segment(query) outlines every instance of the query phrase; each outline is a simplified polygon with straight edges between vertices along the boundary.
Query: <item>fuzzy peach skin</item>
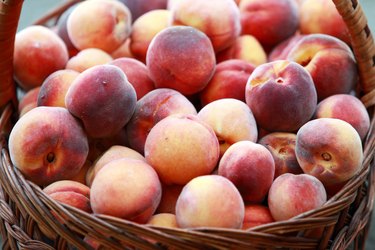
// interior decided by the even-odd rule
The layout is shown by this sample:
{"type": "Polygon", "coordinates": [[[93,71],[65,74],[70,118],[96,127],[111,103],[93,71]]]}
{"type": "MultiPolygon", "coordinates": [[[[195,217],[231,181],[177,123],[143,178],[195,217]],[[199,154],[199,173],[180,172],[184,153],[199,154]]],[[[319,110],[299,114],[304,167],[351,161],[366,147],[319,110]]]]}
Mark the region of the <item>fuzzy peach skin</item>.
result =
{"type": "Polygon", "coordinates": [[[90,202],[92,209],[95,214],[102,214],[109,215],[141,223],[146,223],[151,217],[155,211],[160,201],[161,195],[161,184],[157,174],[152,167],[143,161],[129,158],[123,158],[110,162],[97,173],[91,186],[91,193],[90,202]]]}
{"type": "Polygon", "coordinates": [[[73,82],[66,94],[65,100],[65,104],[67,108],[71,113],[82,121],[85,129],[89,137],[96,138],[102,138],[109,137],[119,132],[126,124],[130,119],[133,114],[136,104],[136,93],[133,86],[129,83],[126,76],[121,69],[113,65],[98,65],[90,68],[81,73],[73,82]]]}
{"type": "Polygon", "coordinates": [[[297,159],[301,167],[305,173],[315,176],[327,187],[345,182],[355,175],[361,169],[363,158],[363,152],[361,139],[358,133],[349,123],[339,119],[333,118],[319,118],[310,121],[300,128],[297,134],[296,146],[295,150],[297,159]]]}
{"type": "Polygon", "coordinates": [[[9,152],[12,162],[24,175],[28,179],[41,186],[47,185],[57,180],[68,179],[72,177],[78,173],[84,164],[88,153],[88,144],[87,137],[81,125],[65,108],[57,107],[36,107],[25,114],[17,121],[10,134],[9,139],[9,152]]]}
{"type": "Polygon", "coordinates": [[[219,63],[216,66],[215,71],[213,76],[207,85],[203,90],[199,92],[199,97],[201,105],[204,106],[213,101],[225,98],[233,98],[245,102],[245,90],[247,81],[250,75],[253,71],[255,69],[255,65],[239,59],[230,59],[219,63]]]}
{"type": "Polygon", "coordinates": [[[114,160],[120,159],[123,158],[128,158],[140,160],[145,161],[145,158],[141,154],[134,150],[125,146],[117,145],[113,145],[100,156],[97,159],[93,164],[92,167],[93,168],[90,172],[90,176],[87,176],[86,181],[88,186],[91,186],[93,180],[98,171],[103,168],[106,164],[114,160]]]}
{"type": "Polygon", "coordinates": [[[254,36],[262,45],[267,52],[276,45],[294,34],[298,30],[299,24],[299,16],[297,4],[294,0],[241,0],[239,5],[242,29],[240,34],[248,34],[254,36]]]}
{"type": "Polygon", "coordinates": [[[254,203],[262,202],[266,196],[271,185],[274,179],[275,169],[275,164],[272,155],[263,145],[249,141],[239,141],[229,147],[220,160],[218,170],[218,174],[229,179],[237,188],[246,202],[256,202],[254,203]]]}
{"type": "Polygon", "coordinates": [[[284,173],[302,174],[303,172],[297,160],[295,153],[296,135],[295,133],[281,132],[274,132],[266,135],[259,140],[258,143],[266,147],[271,153],[274,159],[275,163],[275,174],[274,178],[275,178],[284,173]]]}
{"type": "Polygon", "coordinates": [[[97,65],[105,64],[111,62],[113,59],[110,54],[109,54],[103,50],[96,48],[85,48],[87,49],[83,49],[69,59],[67,63],[65,68],[68,69],[74,70],[78,72],[82,72],[87,69],[97,65]]]}
{"type": "Polygon", "coordinates": [[[20,117],[27,112],[33,108],[37,107],[37,101],[40,90],[40,86],[33,88],[26,92],[21,98],[18,104],[18,112],[20,117]]]}
{"type": "Polygon", "coordinates": [[[156,213],[170,213],[175,214],[175,208],[177,200],[184,186],[182,185],[168,185],[162,184],[162,195],[161,200],[158,207],[156,211],[156,213]]]}
{"type": "Polygon", "coordinates": [[[260,65],[253,71],[248,80],[245,92],[246,98],[246,102],[252,111],[258,125],[259,126],[271,132],[275,131],[280,132],[290,132],[295,131],[312,117],[317,105],[317,95],[312,78],[307,70],[297,63],[285,60],[279,60],[260,65]]]}
{"type": "Polygon", "coordinates": [[[306,34],[319,33],[330,35],[336,37],[349,45],[351,43],[349,31],[342,17],[339,13],[335,5],[332,1],[320,0],[303,0],[300,6],[300,24],[299,29],[302,34],[306,34]]]}
{"type": "Polygon", "coordinates": [[[347,44],[340,40],[332,36],[323,34],[309,34],[311,35],[306,35],[298,41],[287,55],[287,59],[298,63],[303,66],[311,75],[316,89],[319,101],[331,95],[338,94],[347,94],[353,90],[358,80],[358,74],[357,65],[353,53],[347,44]]]}
{"type": "Polygon", "coordinates": [[[150,76],[154,82],[156,88],[171,88],[179,91],[185,95],[195,94],[204,88],[213,75],[216,64],[215,52],[209,39],[204,33],[192,27],[186,26],[172,26],[162,30],[154,37],[149,46],[146,57],[146,64],[149,70],[150,76]]]}
{"type": "Polygon", "coordinates": [[[313,118],[335,118],[343,120],[347,122],[353,126],[360,135],[361,140],[365,140],[364,139],[368,132],[370,127],[370,121],[369,114],[366,108],[362,102],[356,97],[352,95],[346,94],[337,94],[328,97],[319,102],[315,113],[313,118]]]}
{"type": "Polygon", "coordinates": [[[180,0],[175,2],[170,10],[171,12],[171,25],[184,25],[193,27],[205,33],[210,39],[216,53],[230,46],[240,34],[241,29],[240,14],[238,7],[233,0],[217,0],[213,1],[209,0],[180,0]]]}
{"type": "Polygon", "coordinates": [[[285,60],[286,60],[289,53],[298,41],[300,41],[305,35],[299,34],[301,33],[297,33],[273,47],[271,51],[268,54],[268,61],[285,60]]]}
{"type": "Polygon", "coordinates": [[[311,175],[305,174],[294,175],[286,172],[275,179],[269,191],[268,198],[268,205],[273,218],[277,221],[287,220],[293,217],[314,209],[320,208],[327,200],[327,195],[324,187],[320,180],[311,175]]]}
{"type": "Polygon", "coordinates": [[[169,23],[170,15],[170,11],[165,9],[158,9],[145,13],[136,20],[134,22],[132,26],[132,31],[130,37],[130,42],[129,47],[131,52],[134,57],[142,62],[146,62],[146,56],[149,45],[156,34],[171,25],[169,23]]]}
{"type": "Polygon", "coordinates": [[[134,58],[134,55],[131,53],[130,48],[130,37],[128,37],[122,44],[122,45],[110,54],[113,59],[122,58],[120,57],[134,58]]]}
{"type": "Polygon", "coordinates": [[[258,137],[258,131],[256,121],[249,107],[244,102],[231,98],[224,98],[212,102],[203,107],[198,113],[199,118],[213,129],[218,139],[220,146],[220,156],[222,156],[227,149],[234,143],[245,140],[256,142],[258,137]]]}
{"type": "Polygon", "coordinates": [[[267,62],[267,55],[263,47],[255,37],[251,35],[242,35],[237,37],[235,41],[227,48],[221,51],[216,54],[217,61],[220,62],[231,59],[240,59],[248,62],[256,66],[267,62]]]}
{"type": "Polygon", "coordinates": [[[132,117],[126,126],[126,131],[130,147],[144,155],[144,144],[149,133],[153,126],[166,117],[173,114],[189,114],[196,115],[197,111],[191,102],[183,95],[176,90],[165,88],[161,88],[151,91],[139,100],[137,102],[134,113],[132,117]]]}
{"type": "Polygon", "coordinates": [[[154,83],[149,76],[149,72],[145,64],[133,58],[122,58],[124,57],[113,60],[108,64],[114,65],[118,67],[125,73],[127,77],[129,82],[131,83],[135,90],[137,95],[137,100],[141,99],[145,95],[149,92],[155,89],[154,83]]]}
{"type": "Polygon", "coordinates": [[[164,184],[175,184],[184,185],[192,179],[201,175],[210,174],[216,166],[218,162],[220,151],[219,143],[215,134],[212,128],[202,121],[195,115],[174,114],[163,119],[153,126],[147,137],[144,148],[144,153],[146,160],[156,171],[164,184]]]}
{"type": "Polygon", "coordinates": [[[133,22],[134,22],[142,15],[148,12],[159,9],[166,9],[168,0],[155,0],[151,1],[147,0],[118,0],[121,2],[126,5],[129,9],[130,10],[133,22]]]}
{"type": "Polygon", "coordinates": [[[83,184],[75,181],[69,180],[62,180],[51,183],[43,189],[43,192],[50,196],[53,199],[62,203],[75,207],[84,211],[90,213],[92,212],[90,204],[90,188],[83,184]]]}
{"type": "Polygon", "coordinates": [[[67,20],[67,29],[69,37],[75,47],[79,50],[90,48],[98,48],[110,53],[117,49],[129,36],[131,31],[131,24],[132,20],[130,11],[125,5],[118,1],[112,0],[92,0],[80,2],[72,11],[67,20]]]}
{"type": "Polygon", "coordinates": [[[274,220],[268,207],[264,205],[258,204],[246,204],[245,207],[245,214],[242,229],[245,230],[261,225],[274,222],[276,220],[274,220]]]}
{"type": "Polygon", "coordinates": [[[154,214],[146,224],[154,226],[162,227],[177,228],[178,228],[176,217],[176,215],[171,213],[157,213],[159,214],[154,214]]]}
{"type": "Polygon", "coordinates": [[[178,226],[182,228],[212,227],[229,228],[239,229],[242,227],[244,216],[244,203],[239,192],[232,182],[226,178],[218,175],[203,175],[193,179],[185,185],[176,203],[176,217],[178,226]]]}
{"type": "Polygon", "coordinates": [[[72,83],[77,77],[79,74],[79,72],[72,70],[65,69],[56,71],[50,75],[44,80],[42,85],[41,85],[39,93],[37,99],[37,106],[48,106],[65,107],[65,97],[68,90],[72,83]]]}
{"type": "Polygon", "coordinates": [[[13,59],[14,75],[16,81],[23,89],[27,90],[41,85],[44,80],[52,73],[57,70],[64,68],[69,58],[67,47],[61,38],[51,30],[43,26],[36,25],[32,25],[21,30],[16,34],[14,46],[14,55],[13,59]]]}

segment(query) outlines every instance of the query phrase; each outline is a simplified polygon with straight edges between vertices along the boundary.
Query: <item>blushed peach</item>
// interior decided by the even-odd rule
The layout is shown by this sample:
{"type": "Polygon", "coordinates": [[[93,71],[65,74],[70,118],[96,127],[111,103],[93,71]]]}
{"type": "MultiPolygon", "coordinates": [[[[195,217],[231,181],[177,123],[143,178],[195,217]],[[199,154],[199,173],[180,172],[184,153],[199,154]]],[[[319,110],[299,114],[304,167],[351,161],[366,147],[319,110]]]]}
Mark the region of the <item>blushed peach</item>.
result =
{"type": "Polygon", "coordinates": [[[185,185],[176,203],[176,217],[178,226],[182,228],[211,227],[233,228],[238,229],[242,227],[244,216],[244,203],[239,192],[233,184],[233,183],[226,178],[218,175],[204,175],[193,179],[185,185]]]}
{"type": "Polygon", "coordinates": [[[109,137],[119,132],[126,124],[130,119],[134,111],[136,103],[136,93],[133,86],[129,83],[125,75],[121,69],[113,65],[98,65],[90,68],[81,73],[73,82],[69,88],[65,98],[65,104],[67,108],[71,113],[82,121],[88,136],[95,138],[100,138],[109,137]]]}
{"type": "Polygon", "coordinates": [[[203,107],[198,113],[199,118],[213,129],[218,139],[220,146],[220,156],[222,156],[229,147],[235,143],[244,140],[256,142],[258,137],[258,133],[256,121],[249,107],[243,102],[236,99],[228,98],[220,99],[212,102],[203,107]]]}
{"type": "Polygon", "coordinates": [[[305,36],[299,33],[296,33],[280,43],[273,47],[271,51],[269,52],[268,57],[268,61],[285,60],[286,60],[289,53],[298,41],[299,41],[305,36]]]}
{"type": "Polygon", "coordinates": [[[68,90],[74,80],[79,74],[79,72],[72,70],[63,69],[56,71],[47,77],[43,82],[40,89],[37,100],[37,106],[48,106],[65,107],[65,97],[68,90]]]}
{"type": "Polygon", "coordinates": [[[215,53],[208,37],[202,32],[192,27],[186,26],[174,26],[163,29],[155,36],[149,46],[146,57],[146,64],[149,70],[150,76],[154,82],[156,88],[171,88],[179,91],[183,94],[188,95],[195,94],[204,88],[213,75],[216,63],[215,53]]]}
{"type": "Polygon", "coordinates": [[[322,183],[315,177],[311,175],[305,174],[293,175],[295,174],[285,173],[276,178],[272,184],[268,196],[268,205],[273,218],[277,221],[287,220],[293,217],[308,211],[322,207],[327,200],[326,192],[322,183]]]}
{"type": "Polygon", "coordinates": [[[218,170],[218,174],[229,179],[234,184],[241,194],[245,202],[262,202],[266,196],[271,185],[274,179],[275,169],[275,164],[272,155],[263,145],[248,141],[239,141],[229,147],[220,160],[218,170]]]}
{"type": "Polygon", "coordinates": [[[137,102],[134,113],[132,117],[126,126],[126,131],[130,147],[143,154],[144,152],[144,144],[149,133],[153,126],[166,117],[173,114],[191,114],[196,115],[197,111],[191,102],[183,95],[176,90],[164,88],[160,88],[152,91],[147,94],[137,102]]]}
{"type": "Polygon", "coordinates": [[[274,220],[270,211],[268,207],[260,204],[248,204],[246,205],[245,206],[245,213],[244,220],[242,228],[244,230],[248,229],[261,225],[274,222],[274,220]]]}
{"type": "Polygon", "coordinates": [[[274,132],[266,135],[259,140],[258,143],[265,146],[271,153],[274,159],[275,163],[275,174],[274,178],[275,178],[284,173],[302,174],[303,172],[297,160],[295,153],[296,133],[278,132],[274,132]]]}
{"type": "Polygon", "coordinates": [[[18,104],[18,109],[19,115],[20,117],[30,110],[36,107],[37,107],[37,101],[40,90],[40,86],[33,88],[26,92],[21,98],[18,104]]]}
{"type": "Polygon", "coordinates": [[[211,173],[216,166],[218,162],[220,151],[218,141],[214,132],[209,126],[194,115],[189,115],[175,114],[167,117],[158,122],[150,131],[146,139],[144,150],[144,154],[147,162],[156,170],[161,180],[165,184],[178,184],[183,185],[187,183],[192,179],[198,176],[211,173]]]}
{"type": "Polygon", "coordinates": [[[161,200],[158,207],[156,211],[156,213],[170,213],[175,214],[175,208],[177,200],[182,190],[183,186],[184,185],[168,185],[162,184],[162,195],[161,200]]]}
{"type": "Polygon", "coordinates": [[[68,61],[65,68],[68,69],[74,70],[78,72],[82,72],[87,69],[97,65],[105,64],[110,62],[114,59],[108,53],[100,49],[96,48],[87,48],[79,51],[76,55],[71,57],[68,61]]]}
{"type": "Polygon", "coordinates": [[[58,180],[68,179],[77,174],[85,163],[88,152],[88,143],[86,135],[80,123],[65,108],[57,107],[36,107],[25,114],[17,121],[11,132],[9,139],[9,153],[13,163],[24,175],[28,179],[41,186],[46,185],[58,180]]]}
{"type": "Polygon", "coordinates": [[[67,62],[69,57],[66,45],[60,37],[51,30],[43,26],[37,25],[33,25],[23,29],[16,34],[14,46],[14,55],[13,59],[14,75],[16,81],[23,89],[27,90],[41,85],[44,80],[53,72],[64,68],[67,62]]]}
{"type": "Polygon", "coordinates": [[[130,58],[117,58],[108,64],[114,65],[120,68],[124,72],[127,77],[128,81],[131,83],[135,90],[137,95],[137,100],[141,99],[145,95],[149,92],[155,89],[154,83],[149,76],[149,72],[145,64],[136,59],[130,58]]]}
{"type": "Polygon", "coordinates": [[[130,48],[130,37],[128,37],[122,44],[122,45],[110,54],[113,59],[122,58],[120,57],[134,58],[134,55],[131,53],[130,48]]]}

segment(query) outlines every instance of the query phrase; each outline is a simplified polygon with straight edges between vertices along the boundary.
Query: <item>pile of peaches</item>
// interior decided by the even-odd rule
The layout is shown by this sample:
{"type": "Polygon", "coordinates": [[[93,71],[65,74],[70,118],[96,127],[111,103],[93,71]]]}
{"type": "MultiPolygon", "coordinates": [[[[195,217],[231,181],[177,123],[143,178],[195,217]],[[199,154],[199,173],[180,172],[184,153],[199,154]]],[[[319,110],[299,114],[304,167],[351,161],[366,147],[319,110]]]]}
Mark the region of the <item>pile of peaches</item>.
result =
{"type": "Polygon", "coordinates": [[[358,98],[359,89],[357,64],[351,48],[348,30],[331,0],[157,0],[86,0],[74,5],[64,12],[52,27],[32,25],[18,32],[15,39],[14,56],[14,78],[20,88],[19,117],[9,136],[9,150],[12,162],[27,179],[38,185],[52,198],[90,213],[110,215],[140,223],[181,228],[212,227],[247,229],[261,224],[289,219],[304,212],[320,207],[360,171],[363,159],[363,143],[370,126],[370,119],[366,108],[358,98]]]}

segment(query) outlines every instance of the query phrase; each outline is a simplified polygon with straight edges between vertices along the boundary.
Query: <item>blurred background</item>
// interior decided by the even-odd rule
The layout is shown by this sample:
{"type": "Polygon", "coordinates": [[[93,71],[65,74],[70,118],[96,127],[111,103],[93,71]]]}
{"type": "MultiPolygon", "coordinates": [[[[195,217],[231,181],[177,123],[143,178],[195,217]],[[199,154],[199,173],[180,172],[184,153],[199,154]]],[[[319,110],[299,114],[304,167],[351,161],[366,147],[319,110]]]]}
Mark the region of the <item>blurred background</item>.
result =
{"type": "MultiPolygon", "coordinates": [[[[21,15],[18,28],[19,30],[33,23],[33,21],[39,18],[49,10],[62,3],[62,0],[35,0],[31,1],[25,1],[24,4],[21,15]]],[[[375,37],[375,0],[359,0],[360,3],[365,13],[368,20],[369,26],[371,30],[374,37],[375,37]]],[[[370,232],[367,239],[366,246],[366,250],[371,250],[375,249],[375,216],[373,216],[370,229],[370,232]]]]}

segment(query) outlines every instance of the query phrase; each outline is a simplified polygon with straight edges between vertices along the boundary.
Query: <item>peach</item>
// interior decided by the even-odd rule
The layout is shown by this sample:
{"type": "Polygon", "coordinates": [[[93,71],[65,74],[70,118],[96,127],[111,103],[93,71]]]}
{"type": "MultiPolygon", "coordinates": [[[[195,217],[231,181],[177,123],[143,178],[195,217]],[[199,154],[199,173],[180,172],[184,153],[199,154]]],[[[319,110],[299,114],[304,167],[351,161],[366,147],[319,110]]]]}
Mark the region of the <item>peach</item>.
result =
{"type": "Polygon", "coordinates": [[[117,58],[108,64],[114,65],[118,67],[125,73],[127,77],[129,82],[131,83],[135,90],[137,95],[138,100],[142,98],[146,94],[151,91],[155,89],[154,83],[149,76],[149,72],[145,64],[135,59],[131,58],[117,58]]]}
{"type": "Polygon", "coordinates": [[[164,227],[174,228],[178,228],[176,217],[176,215],[171,213],[159,213],[154,215],[153,215],[147,223],[148,224],[153,226],[164,227]]]}
{"type": "Polygon", "coordinates": [[[129,47],[132,54],[136,58],[142,62],[146,62],[146,56],[149,45],[156,34],[169,26],[170,11],[165,9],[157,9],[145,13],[133,22],[132,31],[130,37],[130,42],[129,47]]]}
{"type": "Polygon", "coordinates": [[[268,207],[260,204],[249,204],[245,205],[245,214],[242,229],[246,230],[252,228],[256,226],[262,225],[274,222],[274,220],[268,207]]]}
{"type": "Polygon", "coordinates": [[[164,184],[176,184],[183,185],[187,183],[192,179],[198,176],[211,173],[216,166],[218,162],[220,152],[219,143],[213,130],[207,124],[202,121],[195,115],[174,114],[163,119],[153,126],[147,137],[144,148],[144,153],[146,160],[156,171],[164,184]]]}
{"type": "Polygon", "coordinates": [[[96,48],[87,48],[80,51],[76,54],[77,55],[71,57],[68,61],[65,68],[68,69],[74,70],[78,72],[82,72],[87,69],[97,65],[105,64],[111,62],[113,59],[110,54],[100,49],[96,48]]]}
{"type": "Polygon", "coordinates": [[[347,44],[340,40],[332,36],[323,34],[309,34],[311,35],[306,35],[298,42],[294,46],[288,54],[287,59],[298,63],[303,66],[311,75],[315,85],[319,101],[333,94],[347,94],[352,90],[353,90],[358,80],[358,74],[357,65],[353,53],[347,44]],[[336,72],[342,72],[339,74],[336,72]]]}
{"type": "Polygon", "coordinates": [[[253,71],[248,80],[245,92],[246,98],[246,102],[249,106],[259,126],[271,132],[275,131],[280,132],[291,132],[296,130],[300,127],[312,117],[317,105],[317,95],[312,78],[307,70],[297,63],[285,60],[279,60],[260,65],[253,71]]]}
{"type": "Polygon", "coordinates": [[[126,131],[130,147],[142,154],[144,153],[144,146],[147,136],[154,125],[167,116],[174,114],[191,114],[196,115],[197,111],[191,102],[183,95],[176,90],[164,88],[160,88],[149,92],[144,97],[137,101],[134,113],[132,117],[126,126],[126,131]]]}
{"type": "Polygon", "coordinates": [[[286,60],[289,53],[298,41],[299,42],[305,35],[299,34],[301,33],[297,33],[273,47],[271,51],[269,52],[268,57],[268,61],[285,60],[286,60]]]}
{"type": "Polygon", "coordinates": [[[328,97],[323,100],[319,102],[315,113],[314,118],[335,118],[343,120],[347,122],[353,126],[359,134],[362,141],[364,139],[369,130],[370,124],[370,120],[369,115],[366,108],[362,102],[357,97],[347,94],[337,94],[328,97]]]}
{"type": "Polygon", "coordinates": [[[33,25],[23,29],[16,34],[14,46],[14,57],[13,59],[14,75],[16,81],[23,89],[27,90],[41,85],[44,80],[52,73],[57,70],[64,68],[67,62],[69,57],[66,45],[60,37],[50,29],[43,26],[33,25]]]}
{"type": "Polygon", "coordinates": [[[151,1],[147,0],[118,0],[121,2],[125,4],[129,9],[131,13],[132,19],[134,22],[142,15],[148,12],[159,9],[166,9],[167,5],[167,0],[155,0],[151,1]]]}
{"type": "Polygon", "coordinates": [[[153,168],[144,161],[127,158],[114,160],[105,165],[96,175],[91,186],[91,196],[90,202],[92,209],[95,214],[102,214],[109,215],[141,223],[146,223],[155,211],[160,201],[161,195],[161,184],[156,173],[153,168]]]}
{"type": "Polygon", "coordinates": [[[36,107],[25,114],[18,120],[13,128],[9,137],[9,151],[12,162],[24,175],[28,179],[41,186],[47,185],[57,180],[68,179],[76,175],[85,163],[88,152],[88,144],[86,135],[81,125],[65,108],[57,107],[36,107]]]}
{"type": "Polygon", "coordinates": [[[79,74],[79,72],[72,70],[65,69],[56,71],[47,77],[43,82],[40,89],[37,100],[37,106],[48,106],[65,107],[65,97],[68,90],[74,80],[79,74]]]}
{"type": "Polygon", "coordinates": [[[211,227],[231,228],[238,229],[242,227],[244,216],[244,203],[239,192],[232,182],[226,178],[218,175],[204,175],[193,179],[185,185],[176,203],[176,218],[178,226],[182,228],[211,227]]]}
{"type": "Polygon", "coordinates": [[[234,143],[245,140],[256,142],[258,137],[258,133],[256,121],[249,107],[243,102],[236,99],[226,98],[211,102],[202,108],[198,113],[199,118],[213,129],[218,139],[220,146],[220,156],[222,156],[227,149],[234,143]]]}
{"type": "Polygon", "coordinates": [[[239,5],[242,29],[241,34],[248,34],[254,36],[262,45],[265,50],[268,51],[273,47],[291,36],[299,29],[299,16],[297,4],[292,0],[241,0],[239,5]]]}
{"type": "Polygon", "coordinates": [[[297,160],[295,153],[296,135],[295,133],[281,132],[274,132],[266,135],[259,140],[258,143],[266,147],[271,153],[274,159],[275,163],[275,173],[274,178],[275,178],[284,173],[302,174],[303,172],[297,160]]]}
{"type": "Polygon", "coordinates": [[[349,31],[342,17],[337,10],[335,5],[332,1],[320,0],[303,0],[300,6],[300,30],[302,34],[307,34],[320,33],[330,35],[336,37],[349,45],[351,43],[349,31]]]}
{"type": "Polygon", "coordinates": [[[267,56],[265,51],[262,46],[259,42],[254,36],[250,35],[242,35],[237,37],[233,44],[232,44],[227,48],[217,53],[216,57],[218,62],[220,62],[231,59],[241,59],[246,61],[256,66],[267,62],[267,56]]]}
{"type": "Polygon", "coordinates": [[[204,89],[199,93],[199,97],[201,105],[204,106],[213,101],[225,98],[233,98],[245,102],[245,90],[247,81],[250,75],[255,68],[255,66],[243,60],[237,59],[230,59],[217,64],[213,76],[204,89]]]}
{"type": "Polygon", "coordinates": [[[83,184],[87,186],[89,186],[86,180],[86,177],[89,170],[92,166],[92,162],[90,160],[86,160],[84,164],[78,173],[74,176],[69,179],[70,180],[78,182],[83,184]]]}
{"type": "Polygon", "coordinates": [[[179,91],[185,95],[195,94],[204,88],[213,75],[216,63],[215,54],[211,43],[208,37],[202,32],[192,27],[186,26],[174,26],[163,29],[155,36],[149,46],[146,57],[146,64],[149,70],[150,76],[154,82],[156,88],[171,88],[179,91]]]}
{"type": "Polygon", "coordinates": [[[115,59],[123,57],[134,58],[134,55],[131,53],[130,48],[130,37],[128,37],[120,46],[114,51],[110,54],[113,59],[115,59]]]}
{"type": "Polygon", "coordinates": [[[69,57],[71,57],[77,54],[79,51],[73,44],[68,34],[67,27],[67,21],[70,14],[77,4],[74,4],[66,10],[61,14],[57,21],[56,28],[56,32],[58,36],[62,39],[67,47],[69,55],[69,57]]]}
{"type": "Polygon", "coordinates": [[[240,14],[238,7],[233,0],[218,0],[214,1],[198,0],[180,0],[175,2],[170,10],[172,15],[171,20],[171,25],[184,25],[193,27],[203,32],[209,37],[215,51],[218,52],[230,46],[240,34],[241,31],[240,14]]]}
{"type": "Polygon", "coordinates": [[[21,98],[18,104],[18,109],[19,115],[20,117],[30,110],[38,106],[37,103],[38,96],[40,91],[40,86],[33,88],[26,92],[21,98]]]}
{"type": "Polygon", "coordinates": [[[106,164],[114,160],[120,159],[123,158],[129,158],[146,161],[145,160],[145,158],[141,154],[134,150],[130,148],[123,146],[119,145],[116,145],[112,146],[101,155],[93,164],[93,168],[90,177],[85,180],[88,182],[87,185],[90,186],[98,171],[103,168],[106,164]]]}
{"type": "Polygon", "coordinates": [[[129,10],[125,5],[118,1],[112,0],[93,0],[80,2],[71,12],[67,20],[67,29],[69,37],[75,47],[79,50],[90,48],[96,48],[101,49],[108,53],[110,53],[117,49],[129,36],[131,31],[131,14],[129,10]]]}
{"type": "Polygon", "coordinates": [[[297,160],[305,173],[312,175],[318,178],[326,187],[339,184],[348,180],[352,177],[360,170],[363,159],[363,152],[361,140],[358,133],[348,122],[334,118],[318,118],[308,122],[301,127],[297,133],[296,148],[295,148],[297,160]]]}
{"type": "Polygon", "coordinates": [[[136,103],[136,93],[133,86],[129,83],[125,75],[121,69],[113,65],[98,65],[90,68],[81,73],[73,82],[69,88],[65,98],[65,104],[67,108],[71,113],[82,121],[85,129],[89,137],[98,138],[108,137],[117,133],[123,128],[130,119],[134,111],[136,103]]]}
{"type": "Polygon", "coordinates": [[[156,211],[156,213],[170,213],[175,214],[175,208],[177,200],[182,190],[183,186],[184,185],[168,185],[162,184],[162,195],[161,200],[158,207],[156,211]]]}
{"type": "Polygon", "coordinates": [[[311,175],[305,174],[293,175],[295,174],[285,173],[276,178],[272,184],[268,196],[268,206],[273,218],[277,221],[287,220],[308,211],[322,207],[327,200],[326,192],[322,183],[315,177],[311,175]]]}
{"type": "Polygon", "coordinates": [[[90,204],[90,188],[83,184],[75,181],[69,180],[61,180],[52,183],[45,187],[42,191],[53,199],[62,203],[75,207],[84,211],[90,213],[92,212],[90,204]]]}
{"type": "Polygon", "coordinates": [[[263,145],[249,141],[239,141],[229,147],[220,160],[218,170],[218,174],[229,179],[234,184],[241,194],[245,202],[262,202],[266,196],[271,185],[274,179],[275,169],[275,164],[272,155],[263,145]]]}

